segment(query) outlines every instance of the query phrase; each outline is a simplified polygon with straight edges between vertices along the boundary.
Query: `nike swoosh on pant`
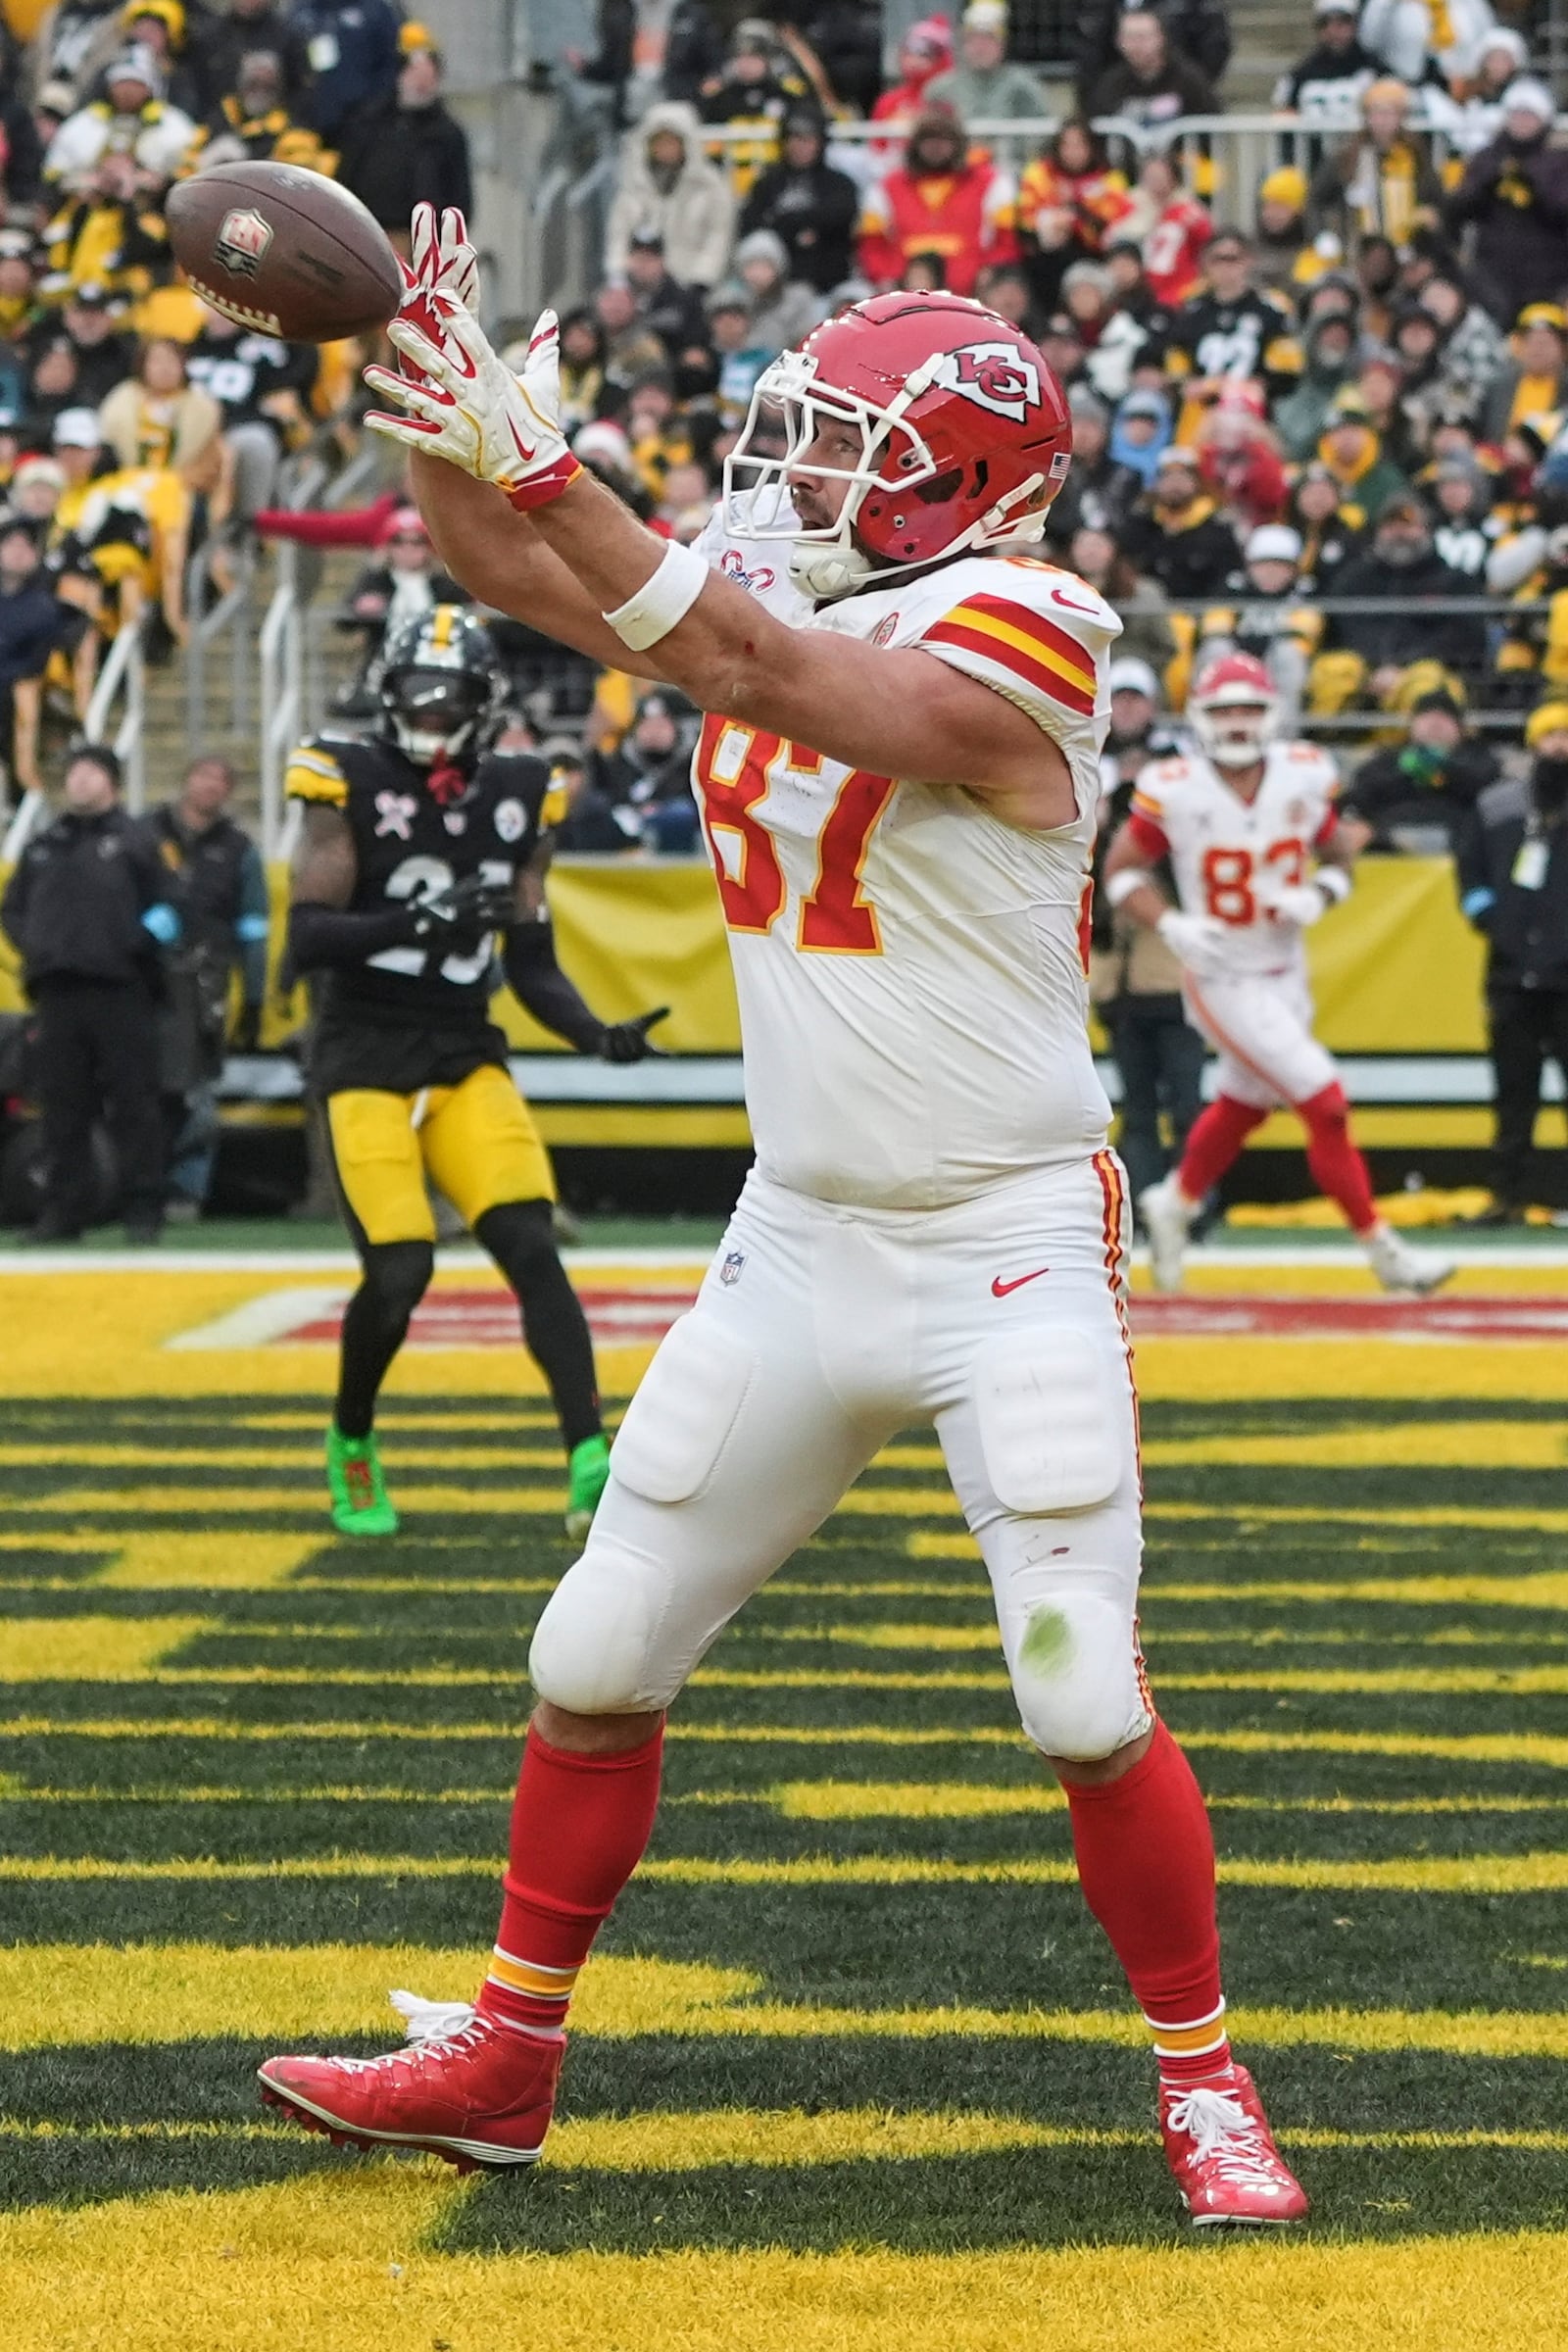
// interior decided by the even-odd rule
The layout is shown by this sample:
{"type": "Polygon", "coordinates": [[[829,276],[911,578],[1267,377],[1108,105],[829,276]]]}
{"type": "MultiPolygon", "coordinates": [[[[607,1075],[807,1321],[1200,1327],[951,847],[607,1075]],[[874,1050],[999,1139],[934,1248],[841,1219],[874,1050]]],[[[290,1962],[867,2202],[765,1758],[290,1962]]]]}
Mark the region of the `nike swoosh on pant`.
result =
{"type": "Polygon", "coordinates": [[[1017,1289],[1039,1278],[1049,1272],[1049,1267],[1042,1267],[1020,1277],[1004,1282],[999,1277],[993,1279],[992,1288],[993,1296],[1002,1298],[1017,1289]]]}

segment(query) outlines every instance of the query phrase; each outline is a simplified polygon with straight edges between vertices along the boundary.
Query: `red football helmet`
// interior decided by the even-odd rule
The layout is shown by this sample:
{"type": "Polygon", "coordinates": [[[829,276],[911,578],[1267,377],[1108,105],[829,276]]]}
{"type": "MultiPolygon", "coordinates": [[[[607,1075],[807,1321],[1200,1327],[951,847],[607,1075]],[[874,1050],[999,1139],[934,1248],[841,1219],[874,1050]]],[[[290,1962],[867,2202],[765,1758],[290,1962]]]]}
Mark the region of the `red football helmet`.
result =
{"type": "Polygon", "coordinates": [[[1279,696],[1263,662],[1250,655],[1234,652],[1214,658],[1200,673],[1189,695],[1188,716],[1198,743],[1211,761],[1220,766],[1246,767],[1261,760],[1278,727],[1280,711],[1279,696]]]}
{"type": "Polygon", "coordinates": [[[827,321],[762,371],[737,447],[725,465],[725,496],[738,538],[795,537],[791,573],[802,592],[818,599],[839,597],[872,579],[915,569],[972,549],[1038,539],[1071,462],[1071,419],[1059,385],[1040,351],[1020,331],[978,303],[941,292],[875,296],[827,321]],[[788,502],[792,471],[847,483],[838,520],[823,528],[802,528],[788,502]],[[825,422],[849,423],[860,434],[859,463],[850,466],[805,466],[803,458],[825,422]]]}

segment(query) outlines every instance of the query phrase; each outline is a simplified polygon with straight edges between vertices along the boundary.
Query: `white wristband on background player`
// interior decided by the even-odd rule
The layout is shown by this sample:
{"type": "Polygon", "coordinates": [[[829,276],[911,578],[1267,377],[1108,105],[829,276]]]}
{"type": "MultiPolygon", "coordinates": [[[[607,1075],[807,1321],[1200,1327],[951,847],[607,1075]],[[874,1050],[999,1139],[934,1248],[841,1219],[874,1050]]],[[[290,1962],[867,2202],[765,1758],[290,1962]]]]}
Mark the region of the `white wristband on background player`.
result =
{"type": "Polygon", "coordinates": [[[647,650],[671,632],[692,610],[709,578],[709,564],[692,548],[671,542],[657,569],[634,595],[617,608],[601,615],[607,623],[634,653],[647,650]]]}
{"type": "Polygon", "coordinates": [[[1134,893],[1152,881],[1151,873],[1141,868],[1126,868],[1111,876],[1103,883],[1103,892],[1107,904],[1112,910],[1119,909],[1134,893]]]}
{"type": "Polygon", "coordinates": [[[1181,963],[1200,976],[1213,970],[1219,965],[1226,936],[1226,926],[1215,917],[1171,908],[1161,915],[1155,926],[1157,934],[1181,963]]]}

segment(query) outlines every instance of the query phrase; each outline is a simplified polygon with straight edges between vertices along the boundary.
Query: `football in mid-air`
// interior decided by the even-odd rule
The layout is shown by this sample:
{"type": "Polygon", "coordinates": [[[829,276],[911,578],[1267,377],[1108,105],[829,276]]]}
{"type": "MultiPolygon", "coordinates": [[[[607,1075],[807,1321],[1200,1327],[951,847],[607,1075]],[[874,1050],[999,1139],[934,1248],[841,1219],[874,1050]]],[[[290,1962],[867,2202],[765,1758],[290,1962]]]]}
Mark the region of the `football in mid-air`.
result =
{"type": "Polygon", "coordinates": [[[397,309],[404,289],[398,260],[384,231],[362,201],[325,175],[291,165],[245,161],[219,165],[173,185],[165,212],[172,250],[192,287],[205,301],[243,326],[289,341],[323,342],[372,331],[386,324],[397,309]]]}

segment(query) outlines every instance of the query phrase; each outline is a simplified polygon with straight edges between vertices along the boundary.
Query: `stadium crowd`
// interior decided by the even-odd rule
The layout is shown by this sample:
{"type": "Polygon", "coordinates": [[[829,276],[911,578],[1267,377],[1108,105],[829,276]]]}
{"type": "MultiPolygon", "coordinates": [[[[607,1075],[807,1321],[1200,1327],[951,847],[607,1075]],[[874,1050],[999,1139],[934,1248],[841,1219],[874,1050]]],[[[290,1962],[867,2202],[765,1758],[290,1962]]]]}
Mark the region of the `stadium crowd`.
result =
{"type": "MultiPolygon", "coordinates": [[[[1473,920],[1493,923],[1496,792],[1524,791],[1526,827],[1542,828],[1530,773],[1568,746],[1568,148],[1557,144],[1530,0],[1495,15],[1486,0],[1314,0],[1312,39],[1273,92],[1281,160],[1241,204],[1224,139],[1182,127],[1225,113],[1233,32],[1223,0],[1084,5],[1074,19],[1070,82],[1016,60],[1002,0],[914,23],[885,74],[879,10],[858,0],[739,20],[724,0],[677,0],[653,85],[633,0],[601,0],[597,51],[570,60],[573,105],[609,122],[621,147],[598,284],[562,318],[563,383],[577,455],[659,530],[685,541],[702,533],[761,370],[838,307],[898,286],[974,295],[1033,334],[1069,391],[1076,464],[1051,514],[1046,553],[1106,592],[1124,615],[1104,769],[1108,835],[1145,759],[1183,743],[1183,705],[1198,666],[1228,648],[1264,660],[1290,725],[1328,736],[1349,770],[1348,802],[1378,848],[1456,852],[1473,920]]],[[[31,46],[0,52],[0,756],[19,786],[36,782],[40,711],[82,716],[104,645],[133,617],[169,649],[187,636],[187,554],[204,543],[220,588],[247,532],[363,546],[368,564],[338,616],[358,659],[335,714],[348,727],[372,715],[385,631],[456,589],[400,485],[357,514],[285,514],[273,504],[283,460],[323,430],[347,447],[356,427],[358,347],[290,347],[234,327],[197,301],[170,260],[161,205],[174,180],[225,157],[274,157],[339,174],[399,236],[416,201],[471,206],[467,152],[431,33],[379,0],[61,0],[31,46]]],[[[602,855],[690,855],[700,839],[687,771],[697,713],[510,621],[494,622],[514,746],[547,748],[570,796],[562,848],[602,855]]],[[[1128,1070],[1152,1055],[1130,1025],[1181,1027],[1176,971],[1156,940],[1131,941],[1103,917],[1095,986],[1128,1070]]],[[[1158,1173],[1162,1056],[1152,1052],[1153,1139],[1134,1191],[1158,1173]]],[[[1198,1059],[1172,1035],[1180,1105],[1196,1105],[1198,1059]]]]}

